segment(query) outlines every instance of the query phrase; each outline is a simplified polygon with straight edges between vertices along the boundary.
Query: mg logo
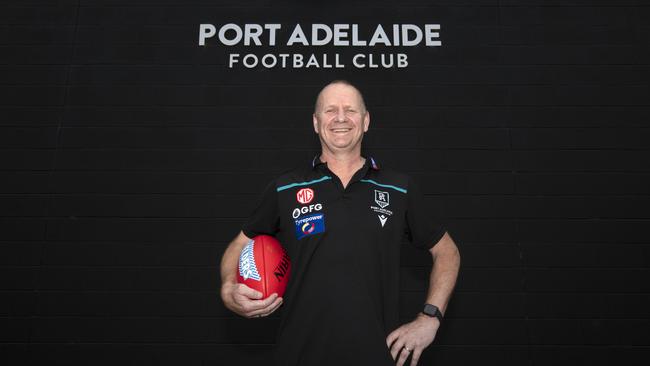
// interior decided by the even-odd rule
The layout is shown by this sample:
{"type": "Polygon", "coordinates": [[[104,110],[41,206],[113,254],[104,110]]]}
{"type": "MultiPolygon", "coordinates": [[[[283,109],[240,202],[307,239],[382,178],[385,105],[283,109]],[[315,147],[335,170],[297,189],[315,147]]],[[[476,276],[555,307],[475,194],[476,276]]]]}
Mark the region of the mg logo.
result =
{"type": "Polygon", "coordinates": [[[384,208],[389,205],[389,193],[387,192],[375,190],[375,202],[382,208],[384,208]]]}
{"type": "Polygon", "coordinates": [[[312,189],[308,188],[304,188],[299,190],[296,194],[297,201],[302,204],[307,204],[311,202],[313,200],[314,196],[314,192],[312,189]]]}

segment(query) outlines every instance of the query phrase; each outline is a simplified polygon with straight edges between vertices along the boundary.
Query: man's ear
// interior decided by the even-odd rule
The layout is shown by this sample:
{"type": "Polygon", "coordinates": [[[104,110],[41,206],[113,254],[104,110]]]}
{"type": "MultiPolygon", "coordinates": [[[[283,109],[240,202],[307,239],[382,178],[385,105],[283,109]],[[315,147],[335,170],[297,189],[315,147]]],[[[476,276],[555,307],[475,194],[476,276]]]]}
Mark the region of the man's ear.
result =
{"type": "Polygon", "coordinates": [[[369,127],[370,121],[370,112],[368,111],[367,110],[364,119],[364,132],[367,132],[369,127]]]}
{"type": "Polygon", "coordinates": [[[317,118],[316,117],[314,113],[312,116],[313,122],[313,126],[314,130],[316,133],[317,134],[319,133],[318,122],[317,118]]]}

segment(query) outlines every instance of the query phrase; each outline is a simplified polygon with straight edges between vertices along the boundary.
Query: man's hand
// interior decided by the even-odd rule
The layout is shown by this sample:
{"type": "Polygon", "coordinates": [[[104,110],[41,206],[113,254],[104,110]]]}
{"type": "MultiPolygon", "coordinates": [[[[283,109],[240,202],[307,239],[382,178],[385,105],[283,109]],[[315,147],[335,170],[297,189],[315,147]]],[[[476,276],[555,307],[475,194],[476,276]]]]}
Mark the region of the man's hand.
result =
{"type": "Polygon", "coordinates": [[[261,301],[262,293],[236,281],[236,276],[238,265],[238,259],[242,249],[251,239],[241,231],[238,235],[227,247],[222,258],[221,265],[221,276],[222,280],[221,293],[221,297],[226,307],[237,314],[249,318],[267,316],[276,310],[282,303],[283,299],[274,294],[261,301]]]}
{"type": "Polygon", "coordinates": [[[416,366],[421,355],[424,349],[432,343],[435,337],[440,324],[438,318],[433,318],[423,314],[419,314],[417,318],[413,321],[405,324],[390,333],[386,339],[387,347],[389,347],[393,358],[396,362],[396,366],[403,366],[409,355],[413,353],[410,366],[416,366]]]}
{"type": "Polygon", "coordinates": [[[222,285],[221,293],[222,299],[226,307],[232,311],[242,316],[249,318],[267,316],[275,311],[282,304],[283,299],[274,293],[264,300],[260,300],[262,297],[262,293],[240,283],[227,283],[222,285]]]}

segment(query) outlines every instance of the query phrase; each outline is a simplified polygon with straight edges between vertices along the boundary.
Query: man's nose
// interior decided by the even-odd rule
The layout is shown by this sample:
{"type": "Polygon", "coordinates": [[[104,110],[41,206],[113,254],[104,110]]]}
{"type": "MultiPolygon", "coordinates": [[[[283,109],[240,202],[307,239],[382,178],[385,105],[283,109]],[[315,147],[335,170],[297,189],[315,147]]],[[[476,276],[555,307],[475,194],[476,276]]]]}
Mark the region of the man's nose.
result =
{"type": "Polygon", "coordinates": [[[345,113],[343,109],[340,109],[337,114],[337,121],[342,122],[346,121],[345,120],[345,113]]]}

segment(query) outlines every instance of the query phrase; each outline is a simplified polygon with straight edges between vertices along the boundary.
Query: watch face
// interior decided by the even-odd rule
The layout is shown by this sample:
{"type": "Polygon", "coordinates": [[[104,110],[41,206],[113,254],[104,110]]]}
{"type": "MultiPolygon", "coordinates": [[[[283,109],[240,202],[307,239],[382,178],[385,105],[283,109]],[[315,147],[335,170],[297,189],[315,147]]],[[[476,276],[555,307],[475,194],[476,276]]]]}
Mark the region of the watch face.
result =
{"type": "Polygon", "coordinates": [[[437,313],[438,309],[435,305],[429,304],[425,304],[425,306],[423,312],[428,315],[432,316],[436,316],[436,311],[437,313]]]}
{"type": "Polygon", "coordinates": [[[422,312],[430,316],[434,316],[438,318],[439,320],[442,316],[442,313],[441,315],[440,311],[437,306],[430,304],[425,304],[424,306],[424,310],[422,310],[422,312]]]}

